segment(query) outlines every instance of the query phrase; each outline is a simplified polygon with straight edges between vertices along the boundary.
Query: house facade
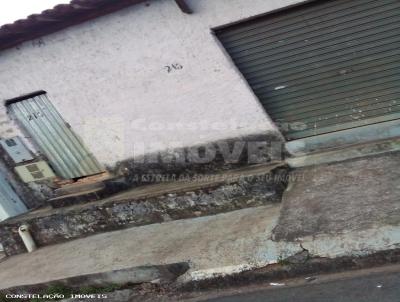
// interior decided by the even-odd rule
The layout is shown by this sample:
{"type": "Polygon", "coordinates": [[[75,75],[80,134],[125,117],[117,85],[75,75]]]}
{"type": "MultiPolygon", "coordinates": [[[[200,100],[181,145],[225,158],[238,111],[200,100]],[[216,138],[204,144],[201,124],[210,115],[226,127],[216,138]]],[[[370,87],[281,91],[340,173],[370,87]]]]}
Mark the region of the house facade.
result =
{"type": "MultiPolygon", "coordinates": [[[[132,163],[139,162],[148,155],[165,154],[197,146],[210,145],[221,147],[227,141],[232,148],[236,142],[245,143],[249,155],[266,141],[268,148],[290,156],[304,155],[319,150],[399,136],[400,89],[398,85],[400,54],[398,1],[339,0],[329,1],[201,0],[101,1],[75,1],[27,19],[36,30],[36,34],[25,30],[22,22],[0,28],[0,100],[0,134],[3,141],[9,140],[22,148],[17,152],[31,154],[20,160],[12,160],[13,151],[3,147],[4,165],[10,170],[9,183],[23,193],[22,183],[35,193],[37,198],[44,199],[51,194],[53,178],[78,179],[108,171],[114,174],[130,174],[137,168],[132,163]]],[[[203,156],[185,153],[183,161],[208,164],[217,158],[218,150],[202,161],[203,156]]],[[[271,161],[273,151],[267,150],[267,161],[271,161]]]]}

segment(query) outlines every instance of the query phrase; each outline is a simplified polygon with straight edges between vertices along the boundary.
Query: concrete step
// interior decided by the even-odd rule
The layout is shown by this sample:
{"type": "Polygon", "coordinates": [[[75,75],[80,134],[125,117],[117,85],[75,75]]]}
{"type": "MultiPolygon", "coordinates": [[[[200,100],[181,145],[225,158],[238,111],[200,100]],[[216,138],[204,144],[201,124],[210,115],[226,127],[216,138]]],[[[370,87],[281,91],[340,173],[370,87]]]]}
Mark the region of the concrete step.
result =
{"type": "Polygon", "coordinates": [[[293,156],[286,159],[286,161],[291,168],[298,168],[338,162],[360,158],[368,156],[376,155],[400,151],[400,138],[391,138],[391,139],[375,141],[361,144],[347,145],[346,147],[325,149],[324,151],[315,152],[300,156],[293,156]]]}
{"type": "Polygon", "coordinates": [[[391,121],[358,127],[324,134],[295,140],[285,143],[285,147],[288,153],[294,156],[303,156],[307,154],[324,152],[328,149],[345,149],[350,146],[368,144],[375,142],[378,140],[384,140],[388,141],[400,138],[400,119],[391,121]]]}
{"type": "Polygon", "coordinates": [[[85,203],[93,201],[100,200],[124,190],[128,190],[129,186],[123,177],[112,177],[108,174],[103,173],[98,176],[94,176],[83,179],[71,184],[64,185],[61,187],[55,190],[56,197],[49,199],[48,202],[53,208],[57,208],[69,206],[76,204],[85,203]]]}
{"type": "MultiPolygon", "coordinates": [[[[44,208],[11,218],[0,223],[0,240],[8,256],[27,252],[18,234],[18,227],[22,224],[28,224],[33,237],[38,246],[42,247],[96,234],[134,226],[140,226],[174,220],[210,215],[279,202],[286,185],[288,172],[286,166],[281,163],[268,165],[259,165],[207,175],[199,175],[189,180],[184,179],[180,181],[147,185],[125,191],[103,199],[97,200],[97,191],[85,193],[93,194],[95,201],[82,203],[62,208],[44,208]]],[[[71,197],[73,204],[76,197],[66,195],[59,203],[65,203],[71,197]]],[[[116,180],[107,182],[106,186],[118,186],[116,180]]]]}
{"type": "Polygon", "coordinates": [[[102,183],[96,183],[89,186],[81,186],[83,191],[78,191],[80,192],[66,194],[67,191],[63,191],[62,195],[51,199],[47,200],[47,203],[51,205],[54,208],[58,208],[65,207],[81,203],[85,203],[100,200],[110,195],[110,193],[105,190],[105,185],[102,183]],[[88,189],[84,191],[83,189],[88,189]]]}
{"type": "Polygon", "coordinates": [[[78,183],[66,185],[59,188],[54,191],[55,195],[58,197],[66,195],[76,194],[81,193],[87,191],[102,189],[106,188],[104,184],[101,180],[100,182],[88,183],[78,183]]]}
{"type": "MultiPolygon", "coordinates": [[[[56,270],[52,271],[52,275],[34,280],[27,281],[22,278],[18,281],[13,283],[8,281],[3,282],[0,286],[0,291],[3,295],[19,293],[34,293],[38,294],[39,292],[46,293],[48,288],[60,288],[66,290],[86,290],[89,288],[94,288],[107,290],[107,288],[130,284],[154,283],[161,284],[167,284],[174,281],[189,269],[189,264],[185,262],[160,265],[153,265],[133,267],[90,273],[91,270],[86,267],[87,271],[76,271],[76,275],[72,274],[70,275],[57,272],[56,270]]],[[[8,264],[4,263],[5,267],[8,264]]]]}

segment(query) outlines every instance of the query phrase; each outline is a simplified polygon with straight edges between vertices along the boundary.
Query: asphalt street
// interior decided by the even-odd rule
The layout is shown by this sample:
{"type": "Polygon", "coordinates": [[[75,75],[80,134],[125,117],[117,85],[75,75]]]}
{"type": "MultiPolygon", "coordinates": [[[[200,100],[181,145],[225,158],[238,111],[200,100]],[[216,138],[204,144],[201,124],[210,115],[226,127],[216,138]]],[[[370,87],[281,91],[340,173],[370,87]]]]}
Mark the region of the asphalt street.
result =
{"type": "Polygon", "coordinates": [[[290,301],[301,302],[387,302],[395,302],[400,301],[400,272],[383,272],[335,280],[324,282],[312,281],[299,286],[273,285],[261,290],[245,293],[241,293],[223,297],[215,298],[202,301],[217,302],[286,302],[290,301]]]}

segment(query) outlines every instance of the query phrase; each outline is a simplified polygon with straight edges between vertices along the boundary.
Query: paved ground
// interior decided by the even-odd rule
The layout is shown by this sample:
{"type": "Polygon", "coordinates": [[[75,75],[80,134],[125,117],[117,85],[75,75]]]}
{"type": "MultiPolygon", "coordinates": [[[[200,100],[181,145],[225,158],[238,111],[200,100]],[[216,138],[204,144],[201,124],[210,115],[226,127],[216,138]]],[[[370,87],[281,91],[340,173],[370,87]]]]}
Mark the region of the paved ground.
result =
{"type": "Polygon", "coordinates": [[[147,265],[167,264],[190,261],[193,271],[212,271],[218,269],[231,271],[245,264],[255,263],[261,259],[265,259],[267,253],[272,252],[272,259],[277,259],[273,245],[269,242],[268,238],[279,214],[279,204],[277,205],[246,209],[218,215],[149,225],[100,234],[57,245],[42,248],[30,254],[23,254],[11,257],[5,261],[0,263],[0,289],[20,285],[27,285],[76,276],[147,265]]]}
{"type": "Polygon", "coordinates": [[[283,198],[281,215],[277,226],[274,231],[274,239],[285,241],[294,241],[305,236],[332,235],[374,228],[396,226],[400,224],[400,168],[400,152],[364,158],[339,163],[322,165],[295,170],[295,175],[300,176],[290,184],[283,198]]]}
{"type": "Polygon", "coordinates": [[[138,266],[170,264],[180,262],[190,262],[191,268],[181,280],[195,280],[233,273],[268,265],[307,249],[310,255],[321,257],[357,256],[400,247],[400,174],[396,167],[400,167],[400,153],[342,163],[329,165],[297,171],[299,177],[285,195],[283,204],[278,204],[241,210],[212,216],[161,223],[100,234],[40,249],[31,254],[23,254],[12,257],[0,263],[0,289],[18,285],[34,284],[86,274],[91,274],[138,266]]]}
{"type": "Polygon", "coordinates": [[[217,302],[288,302],[292,301],[299,302],[388,302],[396,302],[400,301],[400,268],[398,265],[396,269],[380,269],[377,271],[369,270],[345,274],[341,274],[329,276],[323,276],[321,283],[318,276],[313,282],[306,281],[301,285],[296,285],[268,286],[267,288],[254,290],[244,293],[238,293],[228,296],[208,299],[203,297],[200,301],[217,302]]]}

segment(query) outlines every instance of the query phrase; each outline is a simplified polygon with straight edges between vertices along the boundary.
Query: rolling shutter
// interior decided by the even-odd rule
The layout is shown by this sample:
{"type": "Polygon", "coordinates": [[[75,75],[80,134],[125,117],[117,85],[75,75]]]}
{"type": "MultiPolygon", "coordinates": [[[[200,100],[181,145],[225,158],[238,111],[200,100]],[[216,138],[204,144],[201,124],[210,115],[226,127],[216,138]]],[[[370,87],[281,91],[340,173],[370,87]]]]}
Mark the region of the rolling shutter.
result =
{"type": "Polygon", "coordinates": [[[336,0],[332,1],[316,1],[273,14],[261,17],[216,30],[216,34],[256,94],[270,116],[280,127],[288,140],[317,135],[396,119],[400,119],[400,0],[336,0]]]}

